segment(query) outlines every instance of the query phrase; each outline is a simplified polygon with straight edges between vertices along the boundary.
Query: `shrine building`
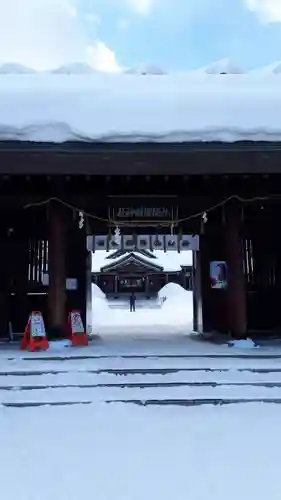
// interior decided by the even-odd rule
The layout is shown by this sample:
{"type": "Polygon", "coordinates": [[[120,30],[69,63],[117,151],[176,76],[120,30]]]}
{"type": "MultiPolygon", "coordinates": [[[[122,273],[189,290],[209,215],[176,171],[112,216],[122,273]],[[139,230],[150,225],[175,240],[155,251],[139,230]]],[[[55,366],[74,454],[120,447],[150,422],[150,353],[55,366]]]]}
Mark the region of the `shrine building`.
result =
{"type": "Polygon", "coordinates": [[[146,250],[136,250],[129,252],[122,250],[117,250],[109,253],[100,251],[93,254],[92,263],[92,281],[105,293],[107,297],[116,299],[127,296],[134,292],[137,298],[155,298],[162,287],[169,283],[176,283],[188,290],[192,290],[192,280],[193,274],[192,267],[192,252],[184,251],[179,253],[159,251],[153,252],[146,250]]]}

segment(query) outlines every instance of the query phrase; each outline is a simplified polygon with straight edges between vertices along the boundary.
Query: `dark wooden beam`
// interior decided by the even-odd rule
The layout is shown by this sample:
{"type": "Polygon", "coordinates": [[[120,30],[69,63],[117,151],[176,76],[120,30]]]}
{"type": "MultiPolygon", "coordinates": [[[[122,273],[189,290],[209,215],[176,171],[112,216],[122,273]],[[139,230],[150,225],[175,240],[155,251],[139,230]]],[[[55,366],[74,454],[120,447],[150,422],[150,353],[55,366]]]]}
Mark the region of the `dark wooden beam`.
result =
{"type": "Polygon", "coordinates": [[[281,143],[235,143],[231,145],[222,143],[175,144],[166,145],[160,144],[130,144],[106,144],[100,145],[86,144],[40,145],[36,144],[0,143],[0,174],[13,175],[58,175],[70,176],[76,174],[87,176],[93,175],[100,176],[144,176],[205,175],[258,174],[281,173],[281,143]]]}
{"type": "Polygon", "coordinates": [[[252,152],[250,151],[264,152],[281,151],[281,142],[274,141],[270,142],[264,141],[250,141],[222,142],[218,141],[206,142],[174,142],[170,143],[152,142],[99,142],[95,141],[89,142],[67,141],[63,143],[38,142],[18,141],[0,141],[0,151],[15,152],[35,152],[39,153],[46,152],[63,153],[67,152],[83,154],[94,153],[102,154],[128,152],[138,153],[142,152],[147,153],[204,152],[219,152],[223,151],[236,152],[252,152]]]}

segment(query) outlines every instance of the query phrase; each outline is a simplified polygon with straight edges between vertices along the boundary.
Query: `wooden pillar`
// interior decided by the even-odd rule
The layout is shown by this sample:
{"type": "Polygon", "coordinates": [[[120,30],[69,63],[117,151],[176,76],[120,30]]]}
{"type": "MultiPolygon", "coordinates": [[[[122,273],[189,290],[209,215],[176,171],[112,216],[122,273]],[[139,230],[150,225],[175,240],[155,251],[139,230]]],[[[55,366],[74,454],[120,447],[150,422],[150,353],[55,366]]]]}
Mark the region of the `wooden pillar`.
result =
{"type": "Polygon", "coordinates": [[[218,329],[215,320],[214,322],[211,297],[210,280],[209,274],[210,272],[210,262],[212,259],[210,245],[210,238],[206,231],[200,235],[200,256],[195,256],[200,259],[201,281],[201,285],[202,315],[202,333],[208,333],[212,331],[218,329]]]}
{"type": "Polygon", "coordinates": [[[147,274],[145,277],[145,293],[148,294],[149,292],[149,277],[147,274]]]}
{"type": "Polygon", "coordinates": [[[114,293],[117,294],[118,292],[118,285],[119,279],[117,275],[115,275],[114,282],[114,293]]]}
{"type": "Polygon", "coordinates": [[[1,234],[0,243],[0,337],[8,338],[9,334],[9,305],[10,283],[10,262],[9,243],[6,232],[1,234]]]}
{"type": "Polygon", "coordinates": [[[15,222],[20,218],[20,214],[13,211],[6,207],[6,210],[2,205],[0,217],[0,337],[9,338],[9,324],[13,316],[19,316],[20,315],[16,308],[15,304],[11,304],[11,293],[14,286],[14,279],[17,274],[17,269],[19,262],[21,259],[21,250],[17,244],[19,236],[15,228],[15,222]]]}
{"type": "Polygon", "coordinates": [[[201,284],[202,286],[201,279],[201,266],[200,255],[199,251],[193,250],[193,273],[192,280],[193,302],[193,325],[194,331],[197,331],[199,333],[203,333],[203,328],[202,305],[202,291],[201,284]]]}
{"type": "Polygon", "coordinates": [[[21,254],[21,248],[18,241],[18,234],[15,232],[13,216],[12,212],[8,220],[5,219],[4,214],[1,214],[3,218],[0,224],[0,337],[9,338],[10,324],[12,319],[20,317],[20,312],[15,301],[11,302],[11,292],[14,292],[15,284],[15,277],[18,277],[18,267],[22,257],[21,254]]]}
{"type": "MultiPolygon", "coordinates": [[[[72,221],[70,224],[70,229],[68,237],[68,275],[77,280],[77,290],[69,294],[68,307],[68,312],[72,309],[77,309],[81,311],[83,323],[87,328],[87,309],[89,311],[89,304],[87,301],[87,290],[90,285],[91,277],[89,270],[91,267],[91,253],[87,249],[87,236],[86,227],[79,229],[78,224],[72,221]]],[[[100,275],[98,279],[102,279],[100,275]]]]}
{"type": "Polygon", "coordinates": [[[92,253],[88,251],[86,259],[86,330],[87,334],[92,334],[92,253]]]}
{"type": "Polygon", "coordinates": [[[247,326],[246,293],[246,286],[243,267],[243,260],[242,237],[241,233],[242,227],[242,208],[240,203],[234,201],[226,205],[225,211],[226,215],[225,236],[225,250],[227,266],[227,275],[228,279],[227,296],[228,321],[229,331],[234,338],[243,338],[246,336],[247,326]]]}
{"type": "Polygon", "coordinates": [[[10,299],[10,303],[12,309],[10,317],[12,332],[17,333],[23,333],[28,320],[28,316],[30,312],[28,309],[28,276],[29,254],[29,237],[28,230],[26,227],[26,234],[23,234],[13,242],[13,248],[11,252],[14,262],[11,275],[12,275],[12,290],[14,294],[10,299]]]}
{"type": "Polygon", "coordinates": [[[225,261],[225,244],[223,232],[224,228],[222,224],[222,219],[219,213],[211,214],[210,215],[200,234],[200,256],[201,288],[202,306],[203,332],[208,334],[217,332],[228,333],[228,317],[226,305],[227,304],[226,289],[214,289],[212,285],[210,273],[212,263],[218,261],[225,261]]]}
{"type": "Polygon", "coordinates": [[[63,207],[56,203],[52,203],[49,207],[48,216],[49,231],[48,264],[49,281],[48,300],[48,317],[49,335],[59,338],[64,336],[66,321],[66,271],[65,246],[66,220],[63,207]]]}

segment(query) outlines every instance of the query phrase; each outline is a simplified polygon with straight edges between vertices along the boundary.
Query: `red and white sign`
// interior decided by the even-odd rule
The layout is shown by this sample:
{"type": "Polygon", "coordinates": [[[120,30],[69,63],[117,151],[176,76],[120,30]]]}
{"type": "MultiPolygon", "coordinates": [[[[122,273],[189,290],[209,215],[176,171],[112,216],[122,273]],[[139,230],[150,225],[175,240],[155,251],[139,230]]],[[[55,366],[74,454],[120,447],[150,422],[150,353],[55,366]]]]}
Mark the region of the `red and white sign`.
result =
{"type": "Polygon", "coordinates": [[[45,325],[44,324],[43,318],[41,313],[37,312],[36,313],[32,313],[31,317],[30,332],[31,337],[38,337],[43,338],[41,337],[46,337],[45,325]]]}
{"type": "Polygon", "coordinates": [[[72,333],[78,334],[82,334],[84,333],[84,329],[80,312],[76,311],[73,311],[69,314],[71,314],[71,319],[72,333]]]}
{"type": "Polygon", "coordinates": [[[88,345],[88,341],[86,333],[83,324],[80,311],[71,311],[69,314],[68,322],[68,326],[70,333],[70,338],[73,346],[84,345],[88,345]]]}
{"type": "Polygon", "coordinates": [[[48,350],[49,346],[48,340],[46,334],[45,327],[43,319],[41,312],[32,312],[29,317],[28,321],[20,347],[21,350],[25,350],[27,349],[32,352],[38,350],[48,350]]]}

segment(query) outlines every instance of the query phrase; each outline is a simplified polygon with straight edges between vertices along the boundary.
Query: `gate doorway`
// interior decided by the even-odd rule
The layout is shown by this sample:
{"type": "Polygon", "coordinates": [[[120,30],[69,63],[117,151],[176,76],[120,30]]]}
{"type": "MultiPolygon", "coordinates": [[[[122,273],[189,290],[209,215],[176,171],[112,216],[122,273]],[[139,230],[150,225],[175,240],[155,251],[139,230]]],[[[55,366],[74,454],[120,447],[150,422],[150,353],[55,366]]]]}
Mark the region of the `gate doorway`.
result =
{"type": "MultiPolygon", "coordinates": [[[[136,312],[142,311],[143,318],[137,316],[141,324],[144,316],[151,317],[151,326],[157,321],[154,309],[158,308],[157,313],[167,314],[170,304],[174,304],[174,311],[170,310],[167,322],[171,321],[171,331],[177,329],[177,323],[183,325],[186,318],[186,333],[193,330],[198,331],[202,329],[200,262],[199,257],[199,237],[191,235],[173,235],[172,239],[175,243],[174,250],[167,248],[167,242],[171,240],[171,234],[147,234],[147,228],[145,235],[137,233],[120,235],[116,249],[114,237],[114,230],[111,234],[112,241],[107,234],[103,234],[89,236],[87,246],[92,252],[92,295],[91,300],[92,306],[87,308],[88,312],[88,324],[91,316],[93,332],[100,317],[97,307],[104,307],[104,302],[100,302],[103,296],[110,309],[114,309],[115,316],[119,308],[123,310],[124,327],[126,327],[126,314],[129,309],[129,298],[133,291],[136,297],[136,312]],[[154,243],[156,239],[161,242],[163,248],[159,249],[159,242],[155,247],[154,243]]],[[[103,315],[111,322],[110,316],[103,311],[103,315]]],[[[100,327],[105,327],[105,320],[100,327]]],[[[146,322],[145,329],[150,328],[146,322]]],[[[131,314],[130,321],[133,329],[131,314]]]]}

